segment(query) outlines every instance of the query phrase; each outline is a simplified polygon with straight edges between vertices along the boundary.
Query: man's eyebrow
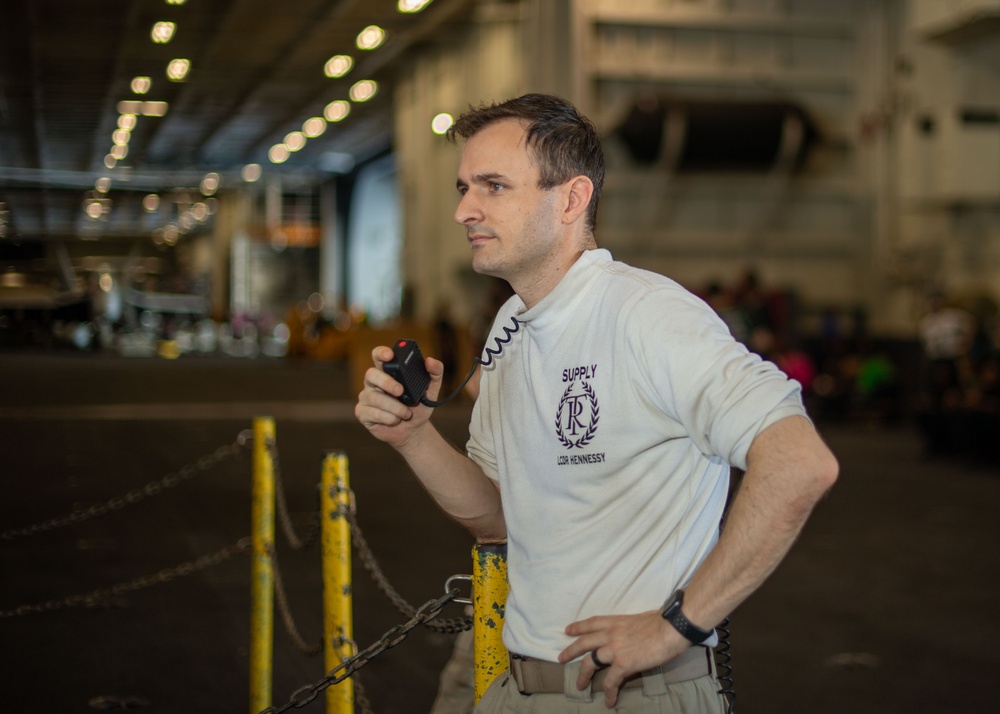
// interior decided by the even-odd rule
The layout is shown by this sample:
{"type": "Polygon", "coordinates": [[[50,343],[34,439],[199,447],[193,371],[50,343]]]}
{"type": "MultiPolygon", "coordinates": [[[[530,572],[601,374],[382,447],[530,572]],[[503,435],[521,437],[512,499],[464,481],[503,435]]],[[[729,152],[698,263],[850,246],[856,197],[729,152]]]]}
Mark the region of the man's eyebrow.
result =
{"type": "MultiPolygon", "coordinates": [[[[476,184],[491,183],[497,181],[506,183],[508,180],[504,175],[494,172],[489,173],[478,174],[471,177],[471,183],[476,184]]],[[[460,178],[456,180],[456,189],[461,190],[470,186],[465,181],[460,178]]]]}

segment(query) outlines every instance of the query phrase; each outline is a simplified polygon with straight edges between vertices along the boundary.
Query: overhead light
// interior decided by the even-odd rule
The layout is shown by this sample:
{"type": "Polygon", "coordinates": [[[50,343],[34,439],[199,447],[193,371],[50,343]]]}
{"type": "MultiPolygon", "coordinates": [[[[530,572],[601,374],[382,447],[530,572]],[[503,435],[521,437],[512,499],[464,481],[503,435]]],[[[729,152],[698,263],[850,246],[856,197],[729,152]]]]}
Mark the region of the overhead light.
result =
{"type": "Polygon", "coordinates": [[[98,192],[102,193],[106,193],[110,190],[111,184],[111,179],[107,177],[100,177],[95,183],[95,188],[98,192]]]}
{"type": "Polygon", "coordinates": [[[170,61],[167,67],[166,74],[169,80],[177,82],[182,81],[186,78],[190,70],[190,60],[183,58],[177,58],[170,61]]]}
{"type": "Polygon", "coordinates": [[[113,132],[112,137],[113,143],[116,145],[128,145],[131,135],[129,131],[119,128],[113,132]]]}
{"type": "Polygon", "coordinates": [[[304,122],[302,132],[307,138],[317,138],[325,132],[327,121],[322,117],[311,117],[304,122]]]}
{"type": "Polygon", "coordinates": [[[439,113],[432,119],[431,126],[433,133],[440,135],[445,134],[455,121],[451,114],[447,113],[439,113]]]}
{"type": "Polygon", "coordinates": [[[376,25],[369,25],[360,32],[356,39],[356,46],[362,50],[374,50],[384,43],[386,36],[385,30],[376,25]]]}
{"type": "Polygon", "coordinates": [[[201,182],[200,189],[202,195],[207,196],[215,195],[214,194],[220,186],[220,179],[219,174],[213,172],[206,174],[206,175],[201,182]]]}
{"type": "Polygon", "coordinates": [[[430,4],[431,0],[398,0],[397,8],[400,13],[410,14],[419,12],[430,4]]]}
{"type": "Polygon", "coordinates": [[[134,100],[124,100],[117,103],[116,108],[119,114],[124,115],[133,115],[141,113],[143,102],[134,100]]]}
{"type": "Polygon", "coordinates": [[[124,145],[116,144],[111,149],[109,154],[117,160],[123,160],[127,155],[128,151],[128,147],[124,145]]]}
{"type": "Polygon", "coordinates": [[[193,205],[191,209],[191,214],[199,223],[205,221],[208,217],[209,213],[207,205],[201,201],[193,205]]]}
{"type": "Polygon", "coordinates": [[[306,139],[302,132],[294,131],[286,135],[284,141],[284,145],[292,152],[296,152],[302,149],[306,143],[306,139]]]}
{"type": "Polygon", "coordinates": [[[353,85],[349,91],[350,99],[356,102],[364,102],[369,100],[377,94],[378,86],[374,80],[365,79],[358,82],[353,85]]]}
{"type": "Polygon", "coordinates": [[[271,162],[277,164],[284,163],[289,157],[290,153],[287,147],[283,144],[275,144],[268,152],[268,157],[271,162]]]}
{"type": "Polygon", "coordinates": [[[142,199],[142,204],[145,211],[150,213],[155,212],[158,208],[161,200],[157,194],[148,194],[142,199]]]}
{"type": "Polygon", "coordinates": [[[119,118],[117,124],[120,129],[131,132],[135,127],[137,122],[137,118],[135,114],[122,114],[119,118]]]}
{"type": "Polygon", "coordinates": [[[255,162],[244,166],[241,172],[241,176],[244,181],[250,183],[254,182],[260,179],[262,173],[261,166],[255,162]]]}
{"type": "Polygon", "coordinates": [[[151,38],[154,43],[161,44],[166,44],[173,38],[176,28],[176,23],[165,21],[161,21],[154,24],[151,31],[151,38]]]}
{"type": "Polygon", "coordinates": [[[166,115],[169,106],[167,102],[161,101],[148,101],[142,103],[140,113],[145,116],[150,116],[161,117],[166,115]]]}
{"type": "Polygon", "coordinates": [[[111,169],[115,168],[117,163],[117,159],[113,155],[109,153],[104,158],[103,162],[106,168],[111,169]]]}
{"type": "Polygon", "coordinates": [[[103,213],[103,208],[100,202],[96,201],[86,203],[85,210],[86,215],[92,219],[97,219],[101,217],[103,213]]]}
{"type": "Polygon", "coordinates": [[[131,81],[130,86],[134,94],[146,94],[151,87],[151,78],[147,76],[136,76],[131,81]]]}
{"type": "Polygon", "coordinates": [[[350,111],[350,103],[344,100],[334,100],[327,105],[324,109],[324,117],[331,122],[337,122],[341,121],[349,115],[350,111]]]}
{"type": "Polygon", "coordinates": [[[352,68],[354,63],[353,58],[347,55],[335,55],[328,60],[324,67],[324,72],[327,77],[334,78],[338,78],[347,74],[352,68]]]}
{"type": "Polygon", "coordinates": [[[186,0],[165,0],[166,4],[170,5],[179,6],[185,4],[186,0]]]}

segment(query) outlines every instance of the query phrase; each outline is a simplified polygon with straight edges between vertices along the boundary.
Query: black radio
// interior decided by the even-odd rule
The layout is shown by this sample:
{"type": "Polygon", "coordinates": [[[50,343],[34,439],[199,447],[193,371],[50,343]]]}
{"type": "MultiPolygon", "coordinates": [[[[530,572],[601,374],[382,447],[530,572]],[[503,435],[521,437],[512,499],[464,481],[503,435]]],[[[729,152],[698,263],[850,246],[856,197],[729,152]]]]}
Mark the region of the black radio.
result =
{"type": "Polygon", "coordinates": [[[420,403],[430,382],[430,377],[425,366],[424,358],[416,341],[411,339],[399,339],[393,345],[394,358],[383,364],[383,370],[403,385],[404,391],[398,400],[409,406],[415,406],[420,403]]]}

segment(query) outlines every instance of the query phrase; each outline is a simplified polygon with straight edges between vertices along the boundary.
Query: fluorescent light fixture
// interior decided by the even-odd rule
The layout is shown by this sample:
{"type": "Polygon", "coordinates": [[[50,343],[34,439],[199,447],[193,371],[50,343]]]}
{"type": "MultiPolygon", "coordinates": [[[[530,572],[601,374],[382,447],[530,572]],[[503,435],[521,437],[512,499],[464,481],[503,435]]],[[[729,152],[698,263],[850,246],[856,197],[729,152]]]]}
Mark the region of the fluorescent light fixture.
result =
{"type": "Polygon", "coordinates": [[[133,113],[128,113],[120,115],[117,124],[120,129],[127,131],[132,131],[135,127],[137,123],[137,116],[133,113]]]}
{"type": "Polygon", "coordinates": [[[211,196],[217,191],[220,185],[220,175],[214,172],[212,172],[205,175],[200,185],[200,190],[203,196],[211,196]]]}
{"type": "Polygon", "coordinates": [[[127,155],[128,151],[128,147],[124,145],[119,145],[115,144],[111,149],[109,154],[117,160],[123,160],[127,155]]]}
{"type": "Polygon", "coordinates": [[[161,44],[166,44],[173,38],[176,28],[176,24],[168,21],[159,21],[154,24],[151,31],[151,38],[154,43],[161,44]]]}
{"type": "Polygon", "coordinates": [[[433,133],[440,135],[445,134],[455,121],[451,114],[447,113],[439,113],[432,119],[431,126],[433,133]]]}
{"type": "Polygon", "coordinates": [[[302,149],[306,143],[306,138],[302,132],[298,131],[293,131],[286,135],[283,142],[290,152],[296,152],[302,149]]]}
{"type": "Polygon", "coordinates": [[[318,117],[312,117],[306,120],[303,125],[302,132],[306,138],[316,138],[320,136],[325,132],[327,123],[325,118],[316,116],[318,117]]]}
{"type": "Polygon", "coordinates": [[[148,116],[161,117],[167,114],[169,106],[167,102],[161,101],[148,101],[141,104],[141,115],[148,116]]]}
{"type": "Polygon", "coordinates": [[[287,147],[283,144],[277,144],[272,146],[268,152],[268,157],[271,162],[277,164],[283,163],[288,160],[290,153],[287,147]]]}
{"type": "Polygon", "coordinates": [[[350,99],[355,102],[365,102],[374,97],[378,90],[378,86],[375,81],[366,79],[358,82],[353,85],[349,91],[350,99]]]}
{"type": "Polygon", "coordinates": [[[142,204],[145,211],[150,213],[155,212],[158,208],[161,200],[157,194],[148,194],[142,199],[142,204]]]}
{"type": "Polygon", "coordinates": [[[116,145],[128,145],[131,135],[129,131],[119,128],[113,132],[112,137],[113,143],[116,145]]]}
{"type": "Polygon", "coordinates": [[[428,5],[430,4],[431,0],[398,0],[397,8],[400,13],[409,14],[420,12],[422,10],[428,5]]]}
{"type": "Polygon", "coordinates": [[[347,55],[335,55],[328,60],[324,67],[324,72],[327,77],[334,78],[338,78],[347,74],[352,68],[354,63],[353,58],[347,55]]]}
{"type": "Polygon", "coordinates": [[[116,108],[119,114],[124,115],[132,114],[133,115],[141,113],[143,102],[132,100],[124,100],[117,103],[116,108]]]}
{"type": "Polygon", "coordinates": [[[146,94],[151,87],[151,78],[147,76],[136,76],[131,81],[130,86],[134,94],[146,94]]]}
{"type": "Polygon", "coordinates": [[[327,105],[324,109],[324,117],[330,122],[339,122],[346,118],[350,112],[350,105],[348,101],[344,100],[334,100],[327,105]]]}
{"type": "Polygon", "coordinates": [[[360,32],[356,39],[356,46],[362,50],[374,50],[383,44],[386,38],[385,30],[376,25],[369,25],[360,32]]]}
{"type": "Polygon", "coordinates": [[[184,80],[190,71],[190,60],[183,58],[176,58],[171,60],[168,64],[166,71],[167,78],[171,81],[179,82],[184,80]]]}
{"type": "Polygon", "coordinates": [[[241,176],[244,181],[250,183],[255,182],[261,178],[262,172],[260,164],[252,163],[244,166],[241,172],[241,176]]]}

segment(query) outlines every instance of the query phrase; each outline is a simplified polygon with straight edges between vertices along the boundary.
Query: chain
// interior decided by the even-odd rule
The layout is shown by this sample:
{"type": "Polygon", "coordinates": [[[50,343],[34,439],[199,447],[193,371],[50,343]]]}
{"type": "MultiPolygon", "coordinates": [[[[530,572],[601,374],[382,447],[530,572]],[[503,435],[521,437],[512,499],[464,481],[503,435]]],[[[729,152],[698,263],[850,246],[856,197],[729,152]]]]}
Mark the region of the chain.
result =
{"type": "Polygon", "coordinates": [[[272,546],[267,549],[272,564],[274,579],[274,589],[277,603],[286,631],[297,648],[304,654],[312,656],[322,652],[322,644],[314,645],[307,644],[301,635],[292,616],[288,603],[287,597],[278,563],[276,552],[272,546]]]}
{"type": "Polygon", "coordinates": [[[86,509],[75,511],[67,516],[51,519],[28,527],[12,529],[0,533],[0,540],[12,540],[18,537],[38,534],[105,515],[109,513],[140,502],[149,496],[158,495],[164,491],[209,470],[218,464],[239,455],[252,437],[251,430],[244,430],[233,443],[219,448],[214,453],[205,456],[158,480],[151,481],[143,487],[134,489],[122,496],[115,496],[105,502],[96,504],[86,509]]]}
{"type": "MultiPolygon", "coordinates": [[[[352,535],[352,540],[361,561],[366,570],[370,573],[377,586],[404,616],[412,618],[417,611],[391,584],[381,568],[356,520],[356,510],[353,505],[345,508],[341,507],[341,512],[349,523],[352,535]]],[[[440,633],[453,634],[471,629],[473,625],[473,620],[471,616],[460,618],[436,620],[424,623],[429,629],[440,633]]],[[[353,492],[349,502],[354,503],[353,492]]]]}
{"type": "Polygon", "coordinates": [[[34,605],[23,605],[12,610],[0,611],[0,618],[19,616],[50,611],[73,606],[93,606],[110,598],[172,581],[177,577],[186,576],[216,565],[228,559],[237,553],[249,553],[251,549],[251,538],[245,537],[235,543],[210,554],[202,556],[194,560],[185,562],[171,568],[166,568],[155,574],[141,577],[106,588],[95,590],[85,594],[70,596],[60,600],[56,599],[34,605]]]}
{"type": "Polygon", "coordinates": [[[406,623],[394,627],[383,634],[381,638],[366,649],[346,660],[332,670],[322,679],[311,685],[307,685],[294,692],[287,703],[277,708],[271,706],[259,714],[280,714],[294,708],[302,708],[316,699],[320,692],[332,685],[340,683],[366,665],[377,656],[401,643],[417,625],[425,625],[439,614],[443,607],[457,595],[458,590],[452,590],[440,598],[430,600],[423,604],[406,623]]]}
{"type": "Polygon", "coordinates": [[[276,508],[280,523],[291,548],[295,550],[306,549],[315,543],[318,539],[321,526],[321,519],[318,511],[314,514],[309,531],[305,539],[301,539],[295,531],[288,511],[286,497],[282,479],[278,449],[274,439],[269,439],[265,445],[268,451],[272,461],[275,485],[276,508]]]}

